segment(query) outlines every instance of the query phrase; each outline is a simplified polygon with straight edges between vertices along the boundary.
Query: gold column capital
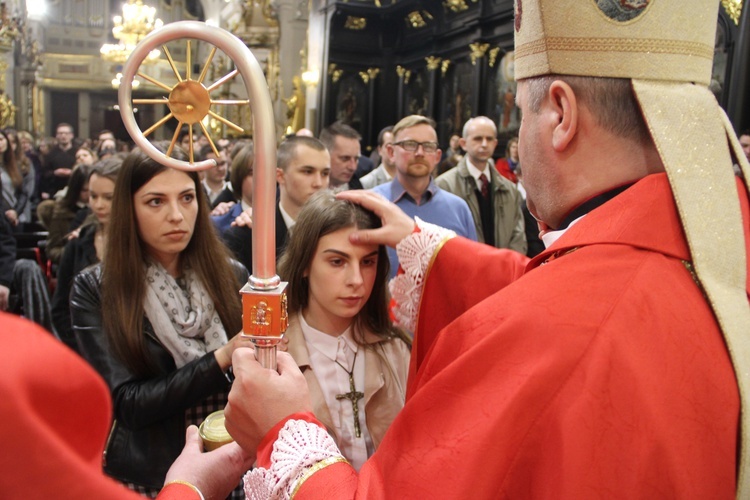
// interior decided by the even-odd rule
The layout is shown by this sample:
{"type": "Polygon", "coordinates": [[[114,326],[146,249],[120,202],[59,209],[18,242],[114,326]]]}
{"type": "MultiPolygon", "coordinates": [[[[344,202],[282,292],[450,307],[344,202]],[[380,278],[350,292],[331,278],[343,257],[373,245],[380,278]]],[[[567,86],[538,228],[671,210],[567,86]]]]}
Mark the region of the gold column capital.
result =
{"type": "Polygon", "coordinates": [[[424,58],[427,64],[427,69],[431,71],[432,71],[436,70],[439,66],[442,59],[440,57],[434,56],[429,56],[424,58]]]}
{"type": "Polygon", "coordinates": [[[487,43],[476,42],[469,45],[471,52],[470,56],[471,58],[472,65],[476,65],[476,61],[484,56],[491,44],[487,43]]]}

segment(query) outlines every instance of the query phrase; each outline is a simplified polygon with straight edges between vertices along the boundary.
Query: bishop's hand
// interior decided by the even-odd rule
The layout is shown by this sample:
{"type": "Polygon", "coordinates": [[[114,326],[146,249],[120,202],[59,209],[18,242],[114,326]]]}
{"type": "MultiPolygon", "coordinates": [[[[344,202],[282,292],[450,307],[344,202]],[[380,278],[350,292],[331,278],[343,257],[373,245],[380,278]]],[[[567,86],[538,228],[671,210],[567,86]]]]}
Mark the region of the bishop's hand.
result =
{"type": "Polygon", "coordinates": [[[225,410],[225,422],[227,430],[237,443],[248,453],[255,453],[259,444],[272,427],[290,414],[313,411],[306,380],[290,354],[281,351],[277,355],[277,372],[262,367],[257,360],[253,349],[241,348],[234,351],[232,364],[235,377],[225,410]]]}
{"type": "Polygon", "coordinates": [[[376,229],[358,230],[350,235],[351,243],[387,245],[394,248],[406,237],[413,233],[415,228],[415,221],[403,212],[399,207],[382,196],[372,191],[358,190],[342,191],[336,194],[337,198],[356,203],[371,211],[381,219],[382,227],[376,229]]]}

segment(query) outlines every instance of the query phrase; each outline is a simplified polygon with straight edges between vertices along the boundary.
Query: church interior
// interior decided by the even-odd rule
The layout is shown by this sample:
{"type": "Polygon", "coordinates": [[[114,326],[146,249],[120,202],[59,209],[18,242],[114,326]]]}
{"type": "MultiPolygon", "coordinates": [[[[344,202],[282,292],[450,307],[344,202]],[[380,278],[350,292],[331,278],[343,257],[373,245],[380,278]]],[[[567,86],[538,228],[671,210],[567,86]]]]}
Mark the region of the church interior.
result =
{"type": "MultiPolygon", "coordinates": [[[[139,41],[164,24],[187,20],[225,29],[241,39],[262,67],[272,102],[277,138],[305,127],[316,133],[337,119],[351,125],[362,135],[362,152],[367,155],[376,145],[378,131],[408,114],[422,114],[434,118],[442,145],[472,116],[485,115],[496,121],[501,145],[517,133],[520,117],[514,101],[513,0],[158,0],[8,0],[2,3],[0,26],[0,127],[30,131],[37,139],[53,136],[56,123],[72,123],[78,138],[95,138],[101,129],[112,130],[120,141],[130,141],[119,113],[118,90],[121,85],[131,85],[133,99],[143,103],[132,107],[142,131],[160,122],[150,138],[170,140],[178,123],[160,102],[178,75],[202,75],[206,86],[219,82],[211,96],[217,103],[201,124],[213,138],[253,136],[253,119],[243,78],[221,80],[235,69],[231,58],[202,40],[174,40],[165,48],[155,48],[144,60],[133,82],[121,82],[123,65],[139,41]]],[[[750,126],[749,98],[750,28],[742,0],[722,0],[717,26],[712,90],[738,132],[750,126]]]]}

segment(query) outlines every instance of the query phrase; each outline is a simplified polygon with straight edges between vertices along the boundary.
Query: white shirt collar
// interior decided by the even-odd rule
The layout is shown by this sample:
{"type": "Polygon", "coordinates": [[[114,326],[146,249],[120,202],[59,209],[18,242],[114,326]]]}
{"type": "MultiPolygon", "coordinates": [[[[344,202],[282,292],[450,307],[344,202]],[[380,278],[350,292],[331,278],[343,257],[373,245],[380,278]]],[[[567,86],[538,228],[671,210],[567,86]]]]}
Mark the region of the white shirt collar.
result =
{"type": "Polygon", "coordinates": [[[296,222],[285,210],[280,202],[279,202],[278,206],[283,219],[286,225],[287,229],[291,229],[295,224],[296,222]]]}
{"type": "Polygon", "coordinates": [[[316,349],[332,361],[336,360],[339,341],[345,342],[352,352],[356,353],[358,349],[357,343],[352,339],[351,326],[344,331],[339,337],[335,337],[312,327],[307,323],[301,311],[298,316],[302,332],[308,345],[316,349]]]}
{"type": "Polygon", "coordinates": [[[223,183],[217,190],[212,190],[210,186],[208,184],[205,179],[201,181],[203,185],[209,194],[215,197],[230,185],[229,182],[225,181],[223,183]]]}
{"type": "Polygon", "coordinates": [[[488,181],[491,180],[491,174],[488,169],[489,169],[489,163],[486,163],[484,169],[480,170],[472,163],[467,154],[466,159],[466,164],[469,172],[476,181],[478,186],[481,190],[481,182],[479,179],[480,175],[483,174],[487,177],[488,181]]]}
{"type": "Polygon", "coordinates": [[[567,230],[568,230],[585,216],[584,215],[572,221],[565,229],[549,231],[541,235],[541,237],[546,249],[553,245],[558,239],[564,235],[567,230]]]}
{"type": "Polygon", "coordinates": [[[393,178],[388,171],[383,163],[381,163],[380,166],[385,177],[388,181],[391,181],[393,178]]]}

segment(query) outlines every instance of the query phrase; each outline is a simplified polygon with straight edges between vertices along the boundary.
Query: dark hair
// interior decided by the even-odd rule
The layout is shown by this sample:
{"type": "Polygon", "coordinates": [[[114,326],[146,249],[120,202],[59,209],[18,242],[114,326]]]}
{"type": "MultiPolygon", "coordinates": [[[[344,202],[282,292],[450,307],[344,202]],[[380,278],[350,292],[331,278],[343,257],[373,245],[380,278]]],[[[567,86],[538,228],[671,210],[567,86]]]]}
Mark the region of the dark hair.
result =
{"type": "Polygon", "coordinates": [[[89,169],[88,179],[90,179],[92,175],[96,174],[99,176],[108,178],[116,184],[119,172],[124,161],[121,157],[114,156],[95,162],[89,169]]]}
{"type": "Polygon", "coordinates": [[[83,150],[87,151],[91,155],[95,163],[98,159],[98,155],[96,151],[89,147],[84,145],[75,148],[75,153],[76,153],[81,150],[83,150]]]}
{"type": "Polygon", "coordinates": [[[510,158],[510,149],[513,144],[517,145],[519,140],[518,137],[513,136],[509,139],[506,145],[505,156],[506,158],[510,158]]]}
{"type": "Polygon", "coordinates": [[[552,83],[557,80],[567,83],[572,89],[579,103],[590,111],[599,126],[608,131],[622,138],[629,139],[645,145],[652,142],[651,136],[640,109],[640,106],[633,92],[630,79],[563,75],[545,75],[522,80],[528,84],[527,103],[530,111],[538,113],[552,83]]]}
{"type": "Polygon", "coordinates": [[[254,148],[252,142],[247,142],[235,155],[232,159],[230,169],[230,183],[232,187],[235,198],[241,201],[243,199],[242,186],[245,178],[253,175],[254,157],[254,148]]]}
{"type": "Polygon", "coordinates": [[[75,134],[75,130],[73,126],[68,123],[64,122],[60,122],[55,128],[56,133],[57,131],[60,127],[65,127],[69,128],[72,134],[75,134]]]}
{"type": "Polygon", "coordinates": [[[81,164],[74,167],[67,184],[67,190],[64,197],[60,200],[60,204],[72,212],[76,212],[78,208],[77,204],[79,200],[81,192],[88,181],[90,170],[89,166],[81,164]]]}
{"type": "Polygon", "coordinates": [[[392,126],[385,126],[379,133],[377,138],[377,142],[379,147],[382,147],[384,143],[384,138],[386,133],[390,132],[392,133],[394,127],[392,126]]]}
{"type": "MultiPolygon", "coordinates": [[[[355,227],[359,229],[370,229],[380,227],[381,221],[376,215],[356,204],[336,198],[332,192],[324,190],[314,194],[303,207],[291,233],[287,247],[278,264],[278,271],[281,278],[290,283],[288,298],[289,313],[296,313],[307,307],[309,300],[309,279],[304,276],[311,264],[315,254],[319,240],[324,236],[344,228],[355,227]]],[[[381,245],[378,249],[378,259],[376,276],[370,296],[367,302],[357,315],[353,324],[353,337],[364,346],[364,331],[368,330],[375,334],[386,337],[398,337],[410,343],[406,336],[390,322],[387,308],[388,304],[386,288],[390,265],[385,247],[381,245]]]]}
{"type": "MultiPolygon", "coordinates": [[[[133,201],[134,193],[153,178],[168,169],[154,160],[137,148],[128,155],[122,165],[115,187],[112,205],[111,222],[108,231],[108,241],[102,268],[102,306],[101,311],[104,327],[115,355],[135,373],[144,376],[155,373],[156,370],[145,346],[143,330],[144,300],[146,289],[145,266],[146,252],[139,236],[133,201]]],[[[193,270],[209,292],[229,338],[241,330],[241,303],[237,289],[241,286],[232,268],[228,251],[218,237],[209,216],[210,210],[206,196],[196,171],[186,173],[194,182],[198,206],[198,210],[193,236],[182,254],[182,266],[193,270]]],[[[185,161],[185,153],[175,147],[172,157],[185,161]]],[[[165,142],[158,142],[154,144],[160,151],[165,152],[169,145],[165,142]]]]}
{"type": "Polygon", "coordinates": [[[96,152],[98,158],[106,154],[109,154],[113,155],[117,152],[118,148],[118,144],[116,139],[106,138],[98,143],[96,152]],[[105,148],[104,146],[107,141],[112,141],[115,147],[109,148],[110,147],[105,148]]]}
{"type": "Polygon", "coordinates": [[[23,179],[22,174],[17,165],[10,139],[5,130],[0,130],[0,134],[4,137],[7,143],[7,148],[2,157],[2,167],[5,169],[9,176],[15,189],[17,189],[22,185],[23,179]]]}
{"type": "Polygon", "coordinates": [[[335,137],[340,136],[351,139],[361,140],[361,136],[353,127],[337,121],[322,130],[320,136],[320,140],[326,147],[329,151],[332,150],[335,145],[335,137]]]}
{"type": "MultiPolygon", "coordinates": [[[[214,152],[213,148],[212,148],[211,144],[207,144],[201,148],[199,152],[199,153],[201,160],[205,160],[207,155],[209,154],[213,154],[214,152]]],[[[215,148],[219,153],[225,149],[224,147],[219,145],[220,144],[214,144],[215,148]]]]}
{"type": "Polygon", "coordinates": [[[319,140],[315,138],[304,136],[290,136],[283,141],[279,146],[277,154],[277,167],[286,172],[289,165],[297,156],[297,150],[299,146],[305,146],[316,151],[322,152],[326,150],[326,146],[319,140]]]}

